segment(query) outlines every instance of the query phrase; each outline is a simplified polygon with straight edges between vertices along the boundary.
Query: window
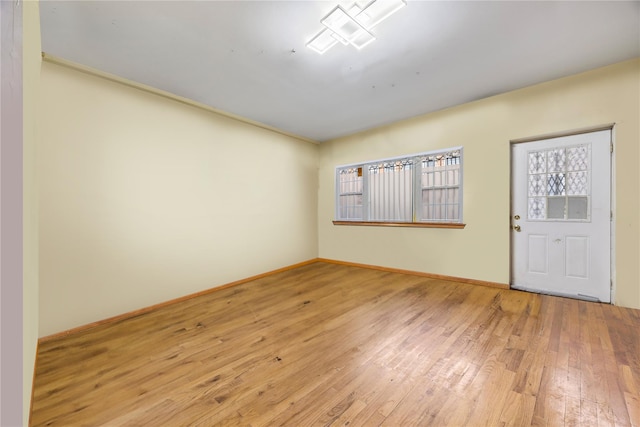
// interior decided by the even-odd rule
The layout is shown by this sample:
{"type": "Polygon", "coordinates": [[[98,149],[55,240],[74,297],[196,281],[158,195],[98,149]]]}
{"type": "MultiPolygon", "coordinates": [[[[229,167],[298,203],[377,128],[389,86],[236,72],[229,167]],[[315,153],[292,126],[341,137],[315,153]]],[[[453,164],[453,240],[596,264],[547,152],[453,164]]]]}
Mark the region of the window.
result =
{"type": "Polygon", "coordinates": [[[352,165],[340,166],[336,168],[336,218],[338,222],[397,223],[462,223],[462,147],[441,151],[424,153],[352,165]]]}
{"type": "Polygon", "coordinates": [[[588,221],[590,217],[590,162],[591,156],[590,145],[586,144],[565,148],[555,148],[550,150],[532,151],[528,153],[528,220],[552,220],[556,221],[567,220],[583,220],[588,221]]]}

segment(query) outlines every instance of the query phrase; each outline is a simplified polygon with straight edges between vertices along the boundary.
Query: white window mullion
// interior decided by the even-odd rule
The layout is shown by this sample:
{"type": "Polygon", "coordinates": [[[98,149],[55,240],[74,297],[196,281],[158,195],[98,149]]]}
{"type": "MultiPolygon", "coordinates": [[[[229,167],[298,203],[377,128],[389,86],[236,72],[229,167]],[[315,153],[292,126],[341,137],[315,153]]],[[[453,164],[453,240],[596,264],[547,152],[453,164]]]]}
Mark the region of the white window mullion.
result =
{"type": "Polygon", "coordinates": [[[385,166],[384,173],[384,184],[382,188],[382,197],[384,201],[384,209],[382,219],[386,221],[389,217],[389,213],[391,205],[388,195],[389,191],[388,191],[390,183],[390,175],[388,170],[385,166]]]}
{"type": "Polygon", "coordinates": [[[422,171],[421,162],[419,157],[415,157],[413,166],[412,171],[413,180],[412,185],[412,222],[420,221],[422,216],[420,210],[421,212],[422,200],[422,189],[421,175],[422,171]]]}
{"type": "Polygon", "coordinates": [[[362,182],[363,186],[362,190],[363,204],[362,217],[363,215],[363,221],[368,221],[370,216],[370,204],[369,175],[370,173],[368,165],[363,165],[362,170],[362,182]]]}

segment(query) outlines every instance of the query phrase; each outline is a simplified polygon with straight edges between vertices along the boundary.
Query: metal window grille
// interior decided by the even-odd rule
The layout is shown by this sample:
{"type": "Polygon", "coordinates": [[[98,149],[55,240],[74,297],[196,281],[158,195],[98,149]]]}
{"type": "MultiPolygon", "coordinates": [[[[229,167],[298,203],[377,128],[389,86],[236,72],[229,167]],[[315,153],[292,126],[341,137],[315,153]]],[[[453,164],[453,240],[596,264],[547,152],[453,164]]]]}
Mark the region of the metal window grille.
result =
{"type": "Polygon", "coordinates": [[[461,191],[460,187],[461,163],[461,150],[455,150],[450,152],[438,153],[421,157],[421,203],[420,220],[427,222],[454,222],[459,221],[461,214],[461,191]]]}
{"type": "Polygon", "coordinates": [[[352,167],[339,170],[338,176],[338,218],[346,220],[363,220],[363,186],[362,167],[352,167]]]}

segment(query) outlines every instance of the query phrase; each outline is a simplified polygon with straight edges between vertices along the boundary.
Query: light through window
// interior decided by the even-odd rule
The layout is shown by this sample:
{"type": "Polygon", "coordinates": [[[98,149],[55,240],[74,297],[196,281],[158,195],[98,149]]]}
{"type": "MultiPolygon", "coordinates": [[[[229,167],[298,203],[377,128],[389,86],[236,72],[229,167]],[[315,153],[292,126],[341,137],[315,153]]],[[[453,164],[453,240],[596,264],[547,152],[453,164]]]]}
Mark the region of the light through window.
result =
{"type": "Polygon", "coordinates": [[[462,223],[462,147],[443,151],[423,153],[413,155],[337,167],[336,172],[336,218],[341,221],[384,222],[410,223],[415,222],[439,222],[462,223]]]}

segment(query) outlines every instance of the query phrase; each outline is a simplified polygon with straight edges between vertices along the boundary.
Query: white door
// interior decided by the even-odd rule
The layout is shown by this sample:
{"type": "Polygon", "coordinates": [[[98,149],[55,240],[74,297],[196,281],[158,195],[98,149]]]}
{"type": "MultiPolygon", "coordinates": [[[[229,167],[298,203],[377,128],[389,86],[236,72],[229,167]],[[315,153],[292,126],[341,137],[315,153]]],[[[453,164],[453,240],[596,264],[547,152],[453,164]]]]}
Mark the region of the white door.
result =
{"type": "Polygon", "coordinates": [[[511,284],[513,288],[604,302],[610,302],[610,238],[611,217],[610,196],[611,166],[611,130],[601,131],[512,145],[512,202],[511,221],[512,251],[511,284]]]}

